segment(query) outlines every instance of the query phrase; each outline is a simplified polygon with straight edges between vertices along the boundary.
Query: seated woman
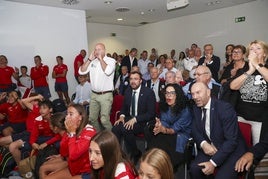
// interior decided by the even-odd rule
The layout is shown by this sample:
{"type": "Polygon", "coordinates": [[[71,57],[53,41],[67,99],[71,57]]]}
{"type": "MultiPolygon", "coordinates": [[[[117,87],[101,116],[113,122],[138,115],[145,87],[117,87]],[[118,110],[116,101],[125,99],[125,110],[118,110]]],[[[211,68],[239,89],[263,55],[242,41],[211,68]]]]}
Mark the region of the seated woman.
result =
{"type": "Polygon", "coordinates": [[[105,130],[96,134],[92,139],[90,145],[89,151],[91,167],[91,177],[89,178],[96,179],[112,179],[110,178],[119,179],[123,178],[128,179],[137,179],[137,173],[132,163],[128,160],[126,156],[121,149],[120,145],[115,135],[109,131],[105,130]]]}
{"type": "Polygon", "coordinates": [[[247,120],[253,121],[262,122],[262,129],[261,136],[262,138],[268,128],[268,120],[267,122],[268,111],[268,63],[267,59],[268,55],[268,44],[262,41],[256,40],[249,44],[247,50],[247,54],[249,62],[249,70],[239,76],[230,83],[230,88],[233,90],[239,90],[240,93],[238,101],[236,106],[236,110],[239,116],[240,116],[247,120]]]}
{"type": "MultiPolygon", "coordinates": [[[[47,157],[47,161],[43,163],[39,170],[39,178],[41,179],[52,173],[60,170],[67,167],[67,162],[60,154],[58,155],[53,155],[48,158],[47,157]]],[[[66,130],[64,122],[65,120],[66,114],[62,112],[57,112],[52,115],[49,121],[51,130],[56,134],[60,134],[62,136],[65,134],[66,130]]]]}
{"type": "Polygon", "coordinates": [[[146,136],[148,143],[148,148],[159,148],[167,152],[167,153],[171,159],[173,167],[176,169],[178,166],[184,162],[184,149],[189,137],[190,137],[191,129],[192,116],[189,108],[187,105],[187,99],[182,89],[179,85],[175,84],[168,84],[165,88],[165,100],[160,102],[160,119],[157,118],[153,131],[146,131],[146,136]]]}
{"type": "Polygon", "coordinates": [[[90,167],[88,150],[90,143],[91,138],[95,135],[96,131],[92,126],[88,124],[88,120],[85,109],[82,105],[78,104],[72,104],[68,106],[67,113],[65,120],[65,125],[67,133],[64,133],[60,144],[60,153],[63,158],[67,160],[68,166],[60,170],[53,172],[43,178],[48,179],[62,179],[62,178],[66,179],[77,178],[77,179],[86,178],[90,172],[90,167]]]}
{"type": "Polygon", "coordinates": [[[149,178],[160,179],[174,179],[174,173],[173,175],[172,165],[169,157],[166,152],[160,149],[154,148],[150,150],[143,154],[140,160],[139,177],[139,179],[145,179],[149,178]]]}
{"type": "Polygon", "coordinates": [[[8,136],[17,133],[23,132],[25,129],[26,128],[25,123],[27,116],[27,109],[23,106],[21,101],[19,97],[19,95],[17,91],[12,91],[8,93],[9,94],[5,93],[1,94],[1,98],[0,100],[2,100],[7,97],[7,102],[0,104],[0,114],[2,115],[6,115],[8,121],[4,123],[4,124],[0,126],[0,133],[4,136],[8,136]]]}

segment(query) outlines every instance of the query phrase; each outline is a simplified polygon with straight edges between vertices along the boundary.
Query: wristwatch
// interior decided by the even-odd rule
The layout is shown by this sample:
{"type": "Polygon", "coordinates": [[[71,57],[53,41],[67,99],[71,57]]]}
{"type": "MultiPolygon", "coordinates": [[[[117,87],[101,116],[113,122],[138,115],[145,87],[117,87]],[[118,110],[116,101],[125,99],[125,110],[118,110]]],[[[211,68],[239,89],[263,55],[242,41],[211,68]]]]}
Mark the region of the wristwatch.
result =
{"type": "Polygon", "coordinates": [[[76,135],[76,133],[68,133],[68,137],[75,137],[76,135]]]}

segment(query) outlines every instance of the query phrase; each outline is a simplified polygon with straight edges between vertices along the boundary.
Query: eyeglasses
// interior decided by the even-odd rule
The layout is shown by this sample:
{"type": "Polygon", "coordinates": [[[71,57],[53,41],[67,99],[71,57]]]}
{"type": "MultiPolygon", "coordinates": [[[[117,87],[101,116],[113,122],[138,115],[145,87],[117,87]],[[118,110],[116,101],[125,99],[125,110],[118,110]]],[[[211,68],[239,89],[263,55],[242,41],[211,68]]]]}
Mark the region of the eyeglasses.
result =
{"type": "Polygon", "coordinates": [[[207,72],[203,72],[205,73],[194,73],[194,76],[200,76],[206,74],[210,74],[207,72]]]}
{"type": "Polygon", "coordinates": [[[172,96],[176,95],[176,92],[174,91],[166,91],[165,94],[167,96],[172,96]]]}

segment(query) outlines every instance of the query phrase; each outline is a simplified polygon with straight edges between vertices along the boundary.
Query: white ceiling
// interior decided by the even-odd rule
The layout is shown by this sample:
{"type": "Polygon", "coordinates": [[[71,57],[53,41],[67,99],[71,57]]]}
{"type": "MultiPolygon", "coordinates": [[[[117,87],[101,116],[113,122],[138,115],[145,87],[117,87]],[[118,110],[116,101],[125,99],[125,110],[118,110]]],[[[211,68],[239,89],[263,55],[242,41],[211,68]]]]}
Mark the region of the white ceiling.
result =
{"type": "Polygon", "coordinates": [[[107,4],[103,3],[107,0],[79,0],[80,2],[74,5],[66,5],[62,3],[62,0],[7,0],[10,1],[19,2],[40,5],[57,7],[75,9],[86,10],[87,22],[91,22],[122,25],[131,26],[137,26],[142,25],[139,23],[145,22],[152,23],[172,18],[209,11],[213,10],[237,5],[256,0],[193,0],[189,0],[189,5],[183,8],[177,9],[171,11],[167,11],[166,5],[168,0],[110,0],[113,2],[111,4],[107,4]],[[120,12],[114,11],[120,7],[126,7],[131,10],[127,12],[120,12]],[[211,2],[215,2],[214,5],[206,5],[211,2]],[[123,21],[117,21],[118,18],[123,18],[123,21]],[[149,11],[150,9],[154,9],[154,12],[149,11]],[[142,16],[141,12],[145,12],[142,16]],[[221,3],[216,3],[216,1],[219,2],[221,3]]]}

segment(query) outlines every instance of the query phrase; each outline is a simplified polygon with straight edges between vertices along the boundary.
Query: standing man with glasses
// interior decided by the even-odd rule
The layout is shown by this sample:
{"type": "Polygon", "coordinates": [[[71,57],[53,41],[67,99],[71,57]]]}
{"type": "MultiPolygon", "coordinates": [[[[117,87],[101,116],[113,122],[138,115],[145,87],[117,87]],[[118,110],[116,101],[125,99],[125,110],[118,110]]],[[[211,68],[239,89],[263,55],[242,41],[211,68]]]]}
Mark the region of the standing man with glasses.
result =
{"type": "Polygon", "coordinates": [[[215,179],[238,179],[238,172],[234,170],[236,161],[246,152],[246,144],[239,129],[236,112],[230,104],[211,97],[211,91],[204,82],[196,82],[191,89],[191,93],[195,104],[193,108],[193,113],[194,117],[192,127],[192,134],[198,148],[198,153],[190,167],[191,179],[199,179],[206,178],[213,175],[216,168],[218,169],[215,175],[215,179]]]}
{"type": "Polygon", "coordinates": [[[207,66],[198,66],[195,71],[194,76],[195,76],[195,80],[192,82],[186,84],[183,88],[184,91],[188,98],[191,99],[191,88],[194,83],[198,82],[202,82],[206,84],[211,91],[211,96],[217,98],[219,98],[220,88],[221,90],[221,84],[217,83],[213,78],[212,80],[212,74],[210,70],[207,66]]]}
{"type": "Polygon", "coordinates": [[[130,73],[130,87],[125,92],[124,102],[120,111],[120,115],[119,119],[115,123],[113,129],[112,127],[112,131],[117,137],[120,143],[122,138],[123,140],[124,138],[126,150],[130,154],[130,158],[134,161],[135,165],[141,156],[141,151],[138,150],[136,143],[135,135],[139,134],[144,133],[145,124],[149,121],[154,120],[155,116],[155,105],[153,105],[156,101],[154,92],[149,88],[142,86],[142,76],[140,72],[134,71],[130,73]]]}
{"type": "Polygon", "coordinates": [[[113,92],[114,88],[113,81],[115,69],[115,63],[116,61],[112,58],[106,56],[105,45],[101,43],[95,45],[95,49],[90,55],[88,59],[79,69],[79,74],[84,75],[88,73],[90,74],[91,86],[92,91],[90,105],[89,113],[89,117],[90,121],[95,128],[99,131],[103,129],[108,129],[109,131],[112,127],[110,120],[110,113],[113,100],[113,92]],[[98,119],[100,115],[100,121],[98,119]]]}

